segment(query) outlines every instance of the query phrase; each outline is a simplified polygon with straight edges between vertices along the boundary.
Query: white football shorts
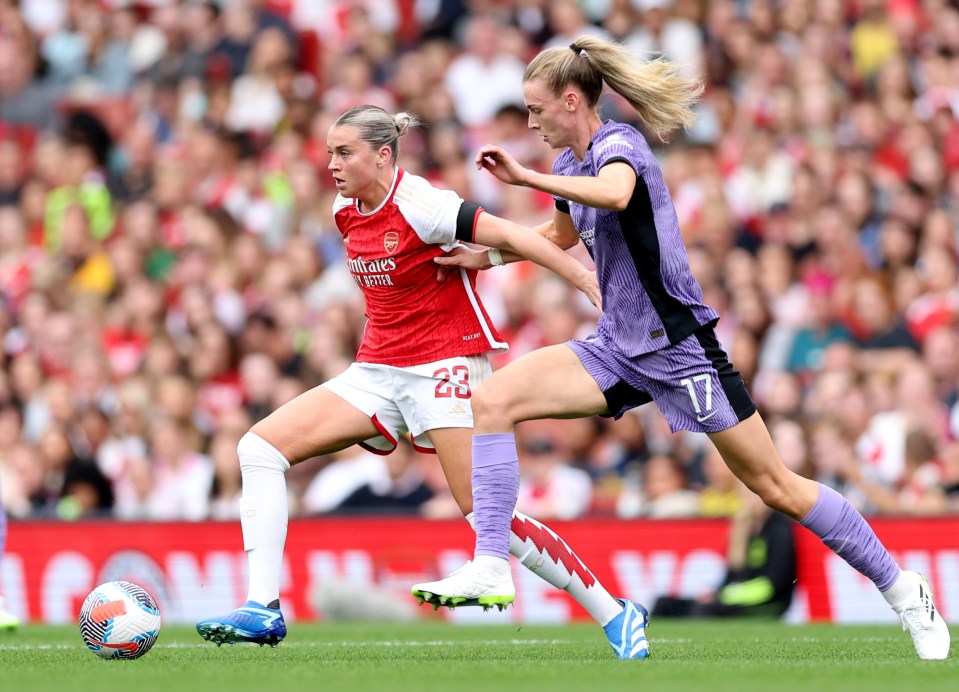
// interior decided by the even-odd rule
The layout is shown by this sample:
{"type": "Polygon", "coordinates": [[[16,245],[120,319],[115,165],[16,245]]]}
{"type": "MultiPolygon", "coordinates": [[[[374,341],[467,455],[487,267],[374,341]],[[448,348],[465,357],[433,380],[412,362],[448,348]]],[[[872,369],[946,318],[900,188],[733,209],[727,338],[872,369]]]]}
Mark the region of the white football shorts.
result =
{"type": "Polygon", "coordinates": [[[486,354],[456,357],[421,365],[402,367],[368,363],[354,363],[345,371],[322,385],[370,417],[382,434],[361,443],[362,447],[379,454],[389,454],[396,448],[399,435],[409,433],[414,448],[422,452],[436,453],[425,431],[443,428],[471,428],[473,424],[471,398],[473,390],[491,374],[491,367],[486,354]]]}

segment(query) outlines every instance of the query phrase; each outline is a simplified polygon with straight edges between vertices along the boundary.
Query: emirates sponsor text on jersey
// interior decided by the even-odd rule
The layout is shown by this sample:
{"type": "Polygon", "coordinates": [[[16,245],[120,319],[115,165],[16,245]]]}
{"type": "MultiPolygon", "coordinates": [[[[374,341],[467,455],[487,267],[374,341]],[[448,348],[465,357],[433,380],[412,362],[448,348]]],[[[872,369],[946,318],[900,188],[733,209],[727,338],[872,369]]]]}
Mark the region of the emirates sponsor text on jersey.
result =
{"type": "Polygon", "coordinates": [[[348,266],[354,279],[360,287],[387,286],[394,286],[391,273],[397,270],[396,258],[386,258],[370,260],[366,260],[361,257],[348,259],[348,266]]]}

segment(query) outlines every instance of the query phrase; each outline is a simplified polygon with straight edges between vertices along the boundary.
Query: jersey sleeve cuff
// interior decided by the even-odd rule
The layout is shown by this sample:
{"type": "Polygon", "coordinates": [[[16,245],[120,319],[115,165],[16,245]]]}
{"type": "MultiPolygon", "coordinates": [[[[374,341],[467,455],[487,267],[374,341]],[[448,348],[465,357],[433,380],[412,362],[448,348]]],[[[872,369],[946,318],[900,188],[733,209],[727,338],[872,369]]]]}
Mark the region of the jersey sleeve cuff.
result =
{"type": "Polygon", "coordinates": [[[618,162],[622,162],[626,163],[633,169],[638,177],[639,173],[636,169],[636,166],[633,161],[624,156],[614,156],[604,161],[600,164],[599,169],[600,169],[610,164],[618,162]]]}

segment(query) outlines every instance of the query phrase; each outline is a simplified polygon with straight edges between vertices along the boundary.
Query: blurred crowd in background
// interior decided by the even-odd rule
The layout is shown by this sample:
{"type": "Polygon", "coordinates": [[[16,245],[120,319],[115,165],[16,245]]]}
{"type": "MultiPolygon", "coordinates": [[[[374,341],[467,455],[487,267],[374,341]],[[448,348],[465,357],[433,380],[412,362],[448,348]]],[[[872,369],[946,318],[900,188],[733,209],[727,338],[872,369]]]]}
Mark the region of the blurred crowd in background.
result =
{"type": "MultiPolygon", "coordinates": [[[[697,125],[663,143],[651,139],[673,195],[695,275],[722,316],[717,334],[744,377],[788,466],[845,492],[863,512],[918,515],[959,511],[959,254],[959,2],[940,0],[0,0],[0,483],[3,503],[12,518],[229,519],[237,517],[240,479],[234,447],[249,426],[289,399],[337,374],[351,362],[363,330],[363,299],[349,274],[330,210],[336,193],[327,171],[327,127],[343,109],[366,103],[415,112],[425,124],[401,140],[401,166],[519,223],[535,225],[553,213],[550,197],[499,183],[471,164],[478,145],[497,142],[528,166],[548,171],[555,153],[527,129],[521,82],[525,64],[543,46],[566,45],[584,33],[611,37],[643,56],[664,55],[706,83],[697,125]]],[[[730,516],[743,504],[739,487],[704,436],[670,432],[658,411],[649,404],[614,422],[601,418],[520,425],[521,510],[541,519],[596,515],[628,517],[730,516]]],[[[303,463],[288,474],[293,515],[345,512],[415,513],[438,518],[458,516],[435,458],[402,446],[390,457],[373,456],[359,448],[303,463]]],[[[522,262],[480,273],[479,286],[492,316],[512,345],[495,368],[535,348],[591,333],[598,315],[585,298],[537,267],[522,262]]],[[[608,96],[603,115],[641,125],[623,102],[608,96]]]]}

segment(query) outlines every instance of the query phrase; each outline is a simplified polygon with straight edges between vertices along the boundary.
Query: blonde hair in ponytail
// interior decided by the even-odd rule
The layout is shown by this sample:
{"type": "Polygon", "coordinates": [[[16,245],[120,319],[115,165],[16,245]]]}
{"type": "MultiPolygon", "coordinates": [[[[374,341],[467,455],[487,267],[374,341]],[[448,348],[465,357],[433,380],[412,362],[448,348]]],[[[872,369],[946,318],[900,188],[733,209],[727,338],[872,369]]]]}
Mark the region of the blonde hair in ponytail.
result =
{"type": "Polygon", "coordinates": [[[644,62],[638,60],[626,49],[621,46],[593,36],[581,36],[567,48],[550,48],[537,55],[526,68],[523,82],[541,78],[553,92],[559,94],[567,85],[574,85],[582,91],[590,107],[597,107],[604,83],[628,101],[644,122],[665,142],[668,133],[678,127],[689,128],[696,118],[693,108],[703,90],[702,82],[683,76],[675,63],[659,58],[644,62]]]}
{"type": "Polygon", "coordinates": [[[393,161],[398,157],[398,140],[412,128],[419,124],[418,118],[413,113],[403,112],[392,115],[380,107],[369,105],[362,105],[351,108],[339,116],[332,126],[352,126],[358,129],[361,139],[365,141],[375,150],[383,146],[389,146],[392,152],[393,161]]]}
{"type": "Polygon", "coordinates": [[[394,115],[393,118],[394,123],[397,129],[398,137],[402,137],[413,127],[417,126],[419,123],[419,119],[414,114],[407,112],[401,112],[394,115]]]}

